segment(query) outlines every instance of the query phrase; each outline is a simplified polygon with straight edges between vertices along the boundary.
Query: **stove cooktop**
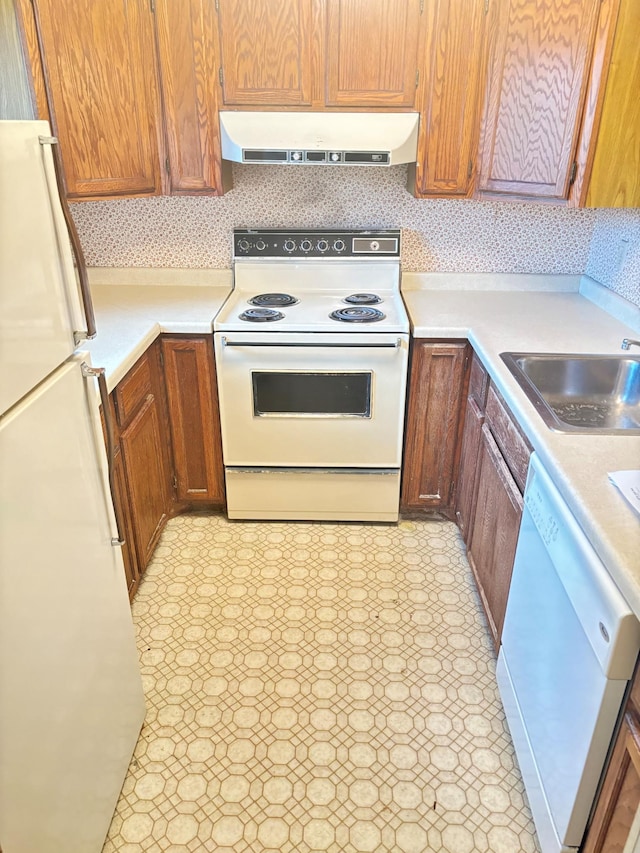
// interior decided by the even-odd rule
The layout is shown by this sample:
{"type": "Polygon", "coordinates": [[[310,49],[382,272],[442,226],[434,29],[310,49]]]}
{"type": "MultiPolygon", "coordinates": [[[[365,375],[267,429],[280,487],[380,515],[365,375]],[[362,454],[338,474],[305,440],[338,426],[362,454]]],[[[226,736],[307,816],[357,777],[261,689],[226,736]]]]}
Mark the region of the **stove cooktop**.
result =
{"type": "Polygon", "coordinates": [[[342,332],[347,333],[386,332],[409,333],[409,322],[400,292],[400,231],[251,231],[234,231],[234,289],[214,322],[214,331],[250,331],[253,326],[261,332],[342,332]]]}

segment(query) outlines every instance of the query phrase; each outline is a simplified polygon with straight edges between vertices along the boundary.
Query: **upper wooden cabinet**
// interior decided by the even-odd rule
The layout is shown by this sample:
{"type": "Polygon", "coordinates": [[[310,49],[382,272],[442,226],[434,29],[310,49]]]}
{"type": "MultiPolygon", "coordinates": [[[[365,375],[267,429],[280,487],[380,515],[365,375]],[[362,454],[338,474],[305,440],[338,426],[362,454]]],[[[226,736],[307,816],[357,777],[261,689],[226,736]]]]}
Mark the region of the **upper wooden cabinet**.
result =
{"type": "Polygon", "coordinates": [[[351,107],[367,106],[413,108],[418,80],[418,43],[420,28],[421,4],[416,0],[327,0],[325,50],[326,86],[325,103],[330,106],[351,107]]]}
{"type": "Polygon", "coordinates": [[[153,195],[161,192],[159,117],[160,107],[156,82],[153,19],[148,0],[77,0],[73,3],[60,3],[55,0],[33,0],[53,128],[60,141],[69,198],[129,195],[153,195]]]}
{"type": "Polygon", "coordinates": [[[214,6],[206,0],[155,0],[160,83],[164,108],[169,190],[173,194],[209,194],[221,188],[223,183],[215,84],[217,72],[214,44],[214,6]]]}
{"type": "Polygon", "coordinates": [[[217,0],[222,90],[222,100],[225,105],[252,105],[307,106],[311,104],[311,34],[312,0],[217,0]]]}
{"type": "Polygon", "coordinates": [[[218,35],[222,100],[225,106],[336,108],[410,109],[414,107],[419,65],[418,52],[422,17],[420,0],[250,0],[218,0],[218,35]]]}
{"type": "Polygon", "coordinates": [[[103,0],[99,3],[82,0],[69,5],[47,0],[16,0],[31,66],[40,117],[49,119],[60,142],[68,196],[71,200],[156,195],[162,193],[214,194],[222,190],[223,180],[217,113],[217,53],[215,49],[214,6],[206,0],[103,0]]]}
{"type": "Polygon", "coordinates": [[[573,186],[570,201],[575,206],[602,207],[640,207],[640,81],[640,4],[635,0],[602,0],[586,104],[577,156],[577,180],[573,186]]]}
{"type": "Polygon", "coordinates": [[[418,196],[469,196],[474,190],[475,165],[482,100],[482,84],[484,66],[485,0],[431,0],[426,5],[424,67],[419,108],[421,114],[415,191],[418,196]]]}
{"type": "Polygon", "coordinates": [[[539,199],[562,200],[568,196],[585,95],[600,0],[501,0],[490,4],[489,64],[481,142],[478,190],[484,194],[501,194],[539,199]]]}

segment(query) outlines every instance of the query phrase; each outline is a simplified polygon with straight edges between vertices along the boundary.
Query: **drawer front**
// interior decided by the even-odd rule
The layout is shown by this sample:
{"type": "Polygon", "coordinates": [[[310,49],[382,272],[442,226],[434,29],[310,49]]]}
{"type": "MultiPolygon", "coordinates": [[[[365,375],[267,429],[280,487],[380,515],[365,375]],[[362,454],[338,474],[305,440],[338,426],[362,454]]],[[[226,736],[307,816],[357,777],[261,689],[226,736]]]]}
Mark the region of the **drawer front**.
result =
{"type": "Polygon", "coordinates": [[[525,486],[529,461],[532,449],[525,437],[521,433],[506,405],[491,383],[488,392],[486,411],[486,422],[490,429],[519,488],[523,492],[525,486]]]}
{"type": "Polygon", "coordinates": [[[146,353],[131,369],[115,389],[115,396],[118,422],[120,427],[124,428],[131,420],[148,395],[152,393],[152,372],[149,358],[146,353]]]}

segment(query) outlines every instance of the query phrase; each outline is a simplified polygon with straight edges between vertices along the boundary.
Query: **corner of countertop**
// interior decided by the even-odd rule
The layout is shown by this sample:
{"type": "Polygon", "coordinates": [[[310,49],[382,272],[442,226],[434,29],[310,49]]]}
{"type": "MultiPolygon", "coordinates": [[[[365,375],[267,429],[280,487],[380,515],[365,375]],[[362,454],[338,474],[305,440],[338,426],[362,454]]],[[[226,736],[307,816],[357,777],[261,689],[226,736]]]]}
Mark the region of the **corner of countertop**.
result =
{"type": "Polygon", "coordinates": [[[636,332],[640,334],[640,306],[636,305],[587,275],[581,277],[579,290],[580,294],[618,320],[628,326],[636,332]]]}

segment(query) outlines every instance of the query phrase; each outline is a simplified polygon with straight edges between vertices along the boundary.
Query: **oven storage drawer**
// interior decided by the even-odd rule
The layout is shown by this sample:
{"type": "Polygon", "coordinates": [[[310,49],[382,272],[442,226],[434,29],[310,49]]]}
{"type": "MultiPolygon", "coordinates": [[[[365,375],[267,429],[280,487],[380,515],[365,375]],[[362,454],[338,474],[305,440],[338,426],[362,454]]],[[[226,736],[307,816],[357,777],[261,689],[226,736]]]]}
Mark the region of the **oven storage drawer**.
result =
{"type": "Polygon", "coordinates": [[[400,475],[399,469],[372,469],[272,468],[227,467],[225,471],[228,509],[228,517],[234,519],[325,520],[377,521],[395,522],[398,518],[400,475]]]}

